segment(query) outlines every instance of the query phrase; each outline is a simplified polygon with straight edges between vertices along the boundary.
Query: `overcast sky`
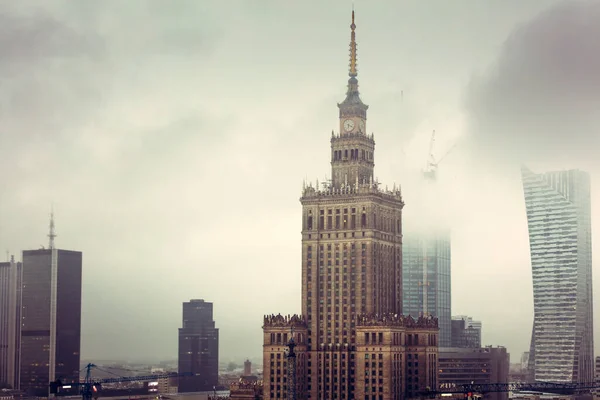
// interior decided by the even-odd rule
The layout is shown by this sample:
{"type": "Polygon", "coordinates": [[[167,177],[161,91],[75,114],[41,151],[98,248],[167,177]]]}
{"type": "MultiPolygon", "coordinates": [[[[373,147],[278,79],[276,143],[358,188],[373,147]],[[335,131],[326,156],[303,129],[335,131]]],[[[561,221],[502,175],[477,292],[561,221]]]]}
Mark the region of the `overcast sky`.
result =
{"type": "MultiPolygon", "coordinates": [[[[46,244],[49,207],[54,202],[59,247],[84,252],[82,357],[91,361],[112,358],[175,358],[182,302],[196,297],[215,302],[215,320],[220,330],[221,360],[260,357],[262,349],[262,314],[300,312],[301,181],[323,179],[329,174],[330,131],[338,127],[336,103],[345,98],[351,1],[233,1],[4,1],[0,2],[0,172],[3,189],[0,199],[0,249],[14,254],[46,244]]],[[[510,1],[355,1],[361,96],[370,106],[368,128],[376,137],[376,174],[383,184],[402,183],[406,219],[452,226],[452,314],[467,314],[483,322],[484,343],[507,346],[515,362],[529,346],[533,313],[531,275],[525,210],[518,166],[523,161],[536,171],[577,167],[591,172],[594,200],[599,196],[598,111],[600,100],[600,2],[510,1]],[[438,184],[422,186],[419,171],[425,164],[430,134],[436,129],[436,158],[456,146],[440,165],[438,184]]],[[[600,255],[599,241],[594,238],[594,251],[600,255]]],[[[594,202],[593,218],[600,210],[594,202]]]]}

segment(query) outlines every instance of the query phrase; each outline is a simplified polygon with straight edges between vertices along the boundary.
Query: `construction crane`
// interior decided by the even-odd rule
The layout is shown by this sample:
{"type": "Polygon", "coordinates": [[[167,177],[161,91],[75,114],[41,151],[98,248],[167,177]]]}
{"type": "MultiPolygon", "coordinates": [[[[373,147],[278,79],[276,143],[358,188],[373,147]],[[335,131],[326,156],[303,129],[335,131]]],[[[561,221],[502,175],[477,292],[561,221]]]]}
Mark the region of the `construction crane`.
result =
{"type": "Polygon", "coordinates": [[[127,382],[146,381],[165,378],[192,376],[192,373],[170,373],[150,375],[108,378],[96,380],[92,378],[91,370],[97,365],[90,363],[86,367],[86,375],[83,382],[67,383],[63,383],[59,380],[50,383],[50,394],[58,395],[64,390],[74,389],[78,388],[83,400],[92,400],[93,397],[98,397],[98,392],[102,389],[102,384],[111,383],[127,382]]]}
{"type": "Polygon", "coordinates": [[[550,393],[566,395],[589,392],[600,387],[600,383],[593,382],[585,383],[560,383],[542,382],[526,383],[517,382],[513,383],[461,384],[441,383],[436,391],[428,389],[420,393],[424,397],[436,397],[443,394],[463,394],[469,398],[475,397],[474,394],[479,394],[505,392],[523,392],[550,393]]]}
{"type": "Polygon", "coordinates": [[[455,148],[456,144],[451,147],[440,159],[436,160],[436,159],[433,153],[434,146],[435,140],[435,130],[433,130],[430,142],[425,169],[423,171],[424,178],[431,181],[436,181],[436,176],[437,168],[441,161],[455,148]]]}

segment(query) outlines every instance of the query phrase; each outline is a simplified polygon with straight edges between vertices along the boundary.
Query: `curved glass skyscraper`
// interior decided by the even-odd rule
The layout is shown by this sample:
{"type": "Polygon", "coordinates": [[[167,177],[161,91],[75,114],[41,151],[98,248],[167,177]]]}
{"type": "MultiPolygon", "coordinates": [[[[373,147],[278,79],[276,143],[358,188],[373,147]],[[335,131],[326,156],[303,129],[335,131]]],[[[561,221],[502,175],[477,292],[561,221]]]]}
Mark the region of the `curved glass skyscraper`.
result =
{"type": "Polygon", "coordinates": [[[534,306],[534,319],[530,355],[530,371],[535,381],[560,382],[594,382],[593,348],[592,280],[590,181],[588,173],[577,170],[550,172],[537,174],[522,166],[522,176],[527,214],[533,282],[534,306]]]}

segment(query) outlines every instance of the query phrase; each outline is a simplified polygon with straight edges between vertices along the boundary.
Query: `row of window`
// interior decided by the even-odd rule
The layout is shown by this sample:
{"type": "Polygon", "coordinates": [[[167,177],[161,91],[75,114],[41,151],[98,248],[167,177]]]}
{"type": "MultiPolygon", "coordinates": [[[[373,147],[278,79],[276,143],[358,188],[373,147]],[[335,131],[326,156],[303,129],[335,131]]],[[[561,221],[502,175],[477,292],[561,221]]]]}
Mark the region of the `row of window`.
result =
{"type": "Polygon", "coordinates": [[[373,161],[373,153],[369,151],[362,149],[359,152],[359,149],[346,149],[342,150],[333,150],[333,160],[336,161],[356,160],[360,160],[373,161]]]}
{"type": "MultiPolygon", "coordinates": [[[[340,209],[335,209],[335,219],[333,209],[327,209],[327,216],[324,209],[319,210],[318,230],[349,229],[357,229],[359,225],[363,229],[369,226],[369,222],[367,216],[366,207],[362,207],[362,211],[358,215],[355,208],[351,208],[351,214],[348,213],[348,208],[340,209]]],[[[388,216],[384,214],[377,214],[372,212],[371,227],[377,229],[387,232],[396,233],[401,233],[401,221],[399,217],[388,216]]],[[[306,218],[305,229],[310,230],[315,230],[312,210],[308,210],[306,218]]]]}

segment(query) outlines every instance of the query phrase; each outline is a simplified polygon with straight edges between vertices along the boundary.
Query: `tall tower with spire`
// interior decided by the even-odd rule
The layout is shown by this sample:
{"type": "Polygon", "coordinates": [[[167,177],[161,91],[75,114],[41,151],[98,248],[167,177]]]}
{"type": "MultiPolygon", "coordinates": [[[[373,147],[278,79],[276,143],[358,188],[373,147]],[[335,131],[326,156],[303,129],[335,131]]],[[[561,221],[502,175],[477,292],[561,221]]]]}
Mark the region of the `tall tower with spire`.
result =
{"type": "Polygon", "coordinates": [[[20,333],[21,356],[19,373],[21,390],[33,396],[44,397],[48,395],[49,381],[60,380],[65,383],[79,381],[82,275],[82,252],[58,249],[55,245],[56,236],[53,211],[50,218],[48,238],[49,242],[47,249],[29,250],[23,251],[21,300],[22,304],[22,321],[20,333]]]}
{"type": "Polygon", "coordinates": [[[374,164],[374,148],[375,144],[373,136],[367,134],[366,126],[368,105],[364,104],[359,95],[357,73],[357,49],[354,16],[354,11],[352,11],[350,50],[349,77],[346,96],[343,102],[338,104],[339,112],[339,134],[332,133],[331,145],[332,185],[336,189],[344,186],[369,183],[373,180],[374,164]]]}
{"type": "Polygon", "coordinates": [[[331,143],[332,182],[321,185],[305,184],[302,193],[302,316],[265,316],[263,361],[264,399],[285,398],[287,392],[286,365],[284,354],[287,335],[291,330],[296,345],[296,398],[301,399],[401,399],[415,396],[426,387],[437,387],[437,319],[425,316],[416,319],[402,316],[402,211],[404,204],[399,187],[393,186],[392,190],[382,188],[374,177],[374,137],[366,132],[366,117],[368,106],[363,103],[358,93],[356,30],[355,15],[352,11],[349,78],[346,98],[339,105],[339,132],[332,132],[331,143]]]}

